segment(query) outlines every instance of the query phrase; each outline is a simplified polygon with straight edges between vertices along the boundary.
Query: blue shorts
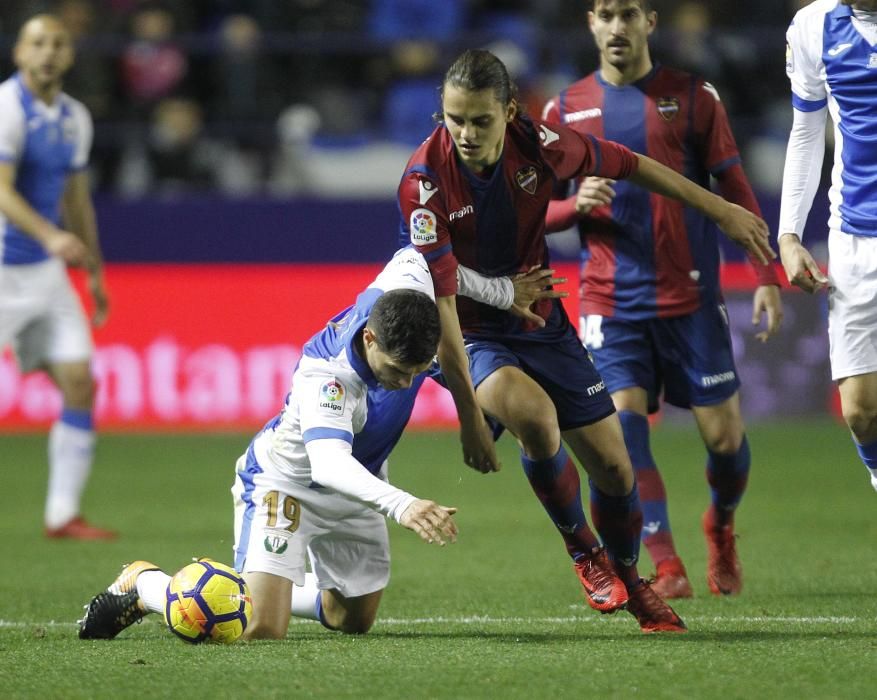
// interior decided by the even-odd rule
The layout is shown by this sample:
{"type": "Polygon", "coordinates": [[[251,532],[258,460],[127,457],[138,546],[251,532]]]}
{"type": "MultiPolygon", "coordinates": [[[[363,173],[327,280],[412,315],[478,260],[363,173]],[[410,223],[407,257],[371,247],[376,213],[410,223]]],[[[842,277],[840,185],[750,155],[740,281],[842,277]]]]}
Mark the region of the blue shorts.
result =
{"type": "Polygon", "coordinates": [[[475,387],[496,371],[505,366],[517,367],[539,384],[552,400],[557,412],[559,429],[564,431],[595,423],[615,412],[614,406],[602,380],[570,323],[564,319],[565,324],[549,343],[539,332],[514,335],[508,335],[496,339],[466,338],[466,347],[469,357],[472,380],[475,387]]]}
{"type": "Polygon", "coordinates": [[[657,411],[660,393],[668,403],[682,408],[716,405],[730,398],[739,388],[740,384],[734,362],[727,315],[724,304],[709,304],[691,314],[675,318],[632,321],[594,315],[582,319],[581,333],[610,394],[626,388],[639,387],[648,391],[650,412],[657,411]]]}

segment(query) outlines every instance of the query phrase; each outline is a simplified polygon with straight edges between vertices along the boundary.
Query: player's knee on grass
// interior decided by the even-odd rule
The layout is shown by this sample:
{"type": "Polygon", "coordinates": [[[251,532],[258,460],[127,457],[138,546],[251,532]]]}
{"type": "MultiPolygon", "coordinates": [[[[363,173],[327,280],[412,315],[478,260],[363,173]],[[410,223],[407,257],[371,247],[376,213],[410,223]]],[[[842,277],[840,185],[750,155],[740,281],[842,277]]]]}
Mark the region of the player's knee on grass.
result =
{"type": "Polygon", "coordinates": [[[291,603],[292,581],[281,576],[260,572],[246,572],[244,576],[250,589],[252,599],[253,611],[251,621],[243,635],[244,639],[281,639],[286,637],[291,613],[291,603]]]}
{"type": "Polygon", "coordinates": [[[348,634],[364,634],[368,632],[375,622],[382,591],[351,598],[346,598],[336,591],[323,591],[322,613],[325,624],[332,629],[348,634]]]}

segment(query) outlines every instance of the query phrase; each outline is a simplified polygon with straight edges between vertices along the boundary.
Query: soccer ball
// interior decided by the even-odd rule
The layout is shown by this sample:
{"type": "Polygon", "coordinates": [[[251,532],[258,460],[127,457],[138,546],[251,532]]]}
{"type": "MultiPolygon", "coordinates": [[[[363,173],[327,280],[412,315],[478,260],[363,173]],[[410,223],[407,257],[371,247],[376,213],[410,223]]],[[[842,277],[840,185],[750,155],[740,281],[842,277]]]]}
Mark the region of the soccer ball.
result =
{"type": "Polygon", "coordinates": [[[246,582],[229,566],[210,560],[199,560],[184,567],[171,578],[166,591],[165,622],[172,633],[190,644],[208,641],[228,644],[237,640],[243,633],[252,615],[251,597],[246,582]]]}

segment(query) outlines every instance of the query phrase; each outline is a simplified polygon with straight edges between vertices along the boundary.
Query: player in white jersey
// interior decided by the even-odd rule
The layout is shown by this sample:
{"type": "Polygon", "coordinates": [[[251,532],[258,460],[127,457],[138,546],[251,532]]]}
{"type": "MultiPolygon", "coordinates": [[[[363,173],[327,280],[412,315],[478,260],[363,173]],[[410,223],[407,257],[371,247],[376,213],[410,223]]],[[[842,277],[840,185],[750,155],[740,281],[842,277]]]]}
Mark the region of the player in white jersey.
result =
{"type": "Polygon", "coordinates": [[[794,119],[786,155],[779,229],[781,258],[790,282],[811,293],[827,287],[829,298],[829,331],[832,378],[838,382],[842,411],[864,465],[870,470],[872,486],[877,490],[877,0],[816,0],[797,13],[787,33],[787,73],[791,82],[794,119]],[[826,278],[802,243],[801,236],[819,181],[824,149],[825,120],[829,112],[835,127],[834,164],[829,192],[829,270],[826,278]]]}
{"type": "Polygon", "coordinates": [[[90,368],[92,346],[88,322],[67,277],[65,264],[86,265],[95,306],[94,323],[103,323],[108,310],[97,233],[86,168],[92,136],[92,122],[85,107],[61,91],[63,77],[74,61],[70,35],[53,15],[38,15],[23,25],[13,51],[18,72],[0,85],[0,350],[11,342],[23,371],[45,370],[62,392],[63,409],[49,436],[49,483],[45,511],[46,536],[82,539],[110,539],[115,533],[89,524],[80,516],[80,498],[92,467],[95,439],[93,425],[94,383],[90,368]]]}
{"type": "MultiPolygon", "coordinates": [[[[441,333],[430,273],[423,257],[411,248],[399,251],[372,284],[305,345],[282,412],[262,429],[236,464],[236,478],[232,491],[235,503],[235,568],[244,574],[252,593],[254,616],[245,634],[250,638],[283,638],[291,615],[318,619],[328,628],[353,633],[365,633],[374,622],[382,592],[389,579],[389,544],[384,515],[392,518],[430,543],[454,542],[457,532],[452,509],[417,497],[388,483],[386,461],[409,419],[417,392],[433,362],[441,333]]],[[[126,567],[111,588],[92,599],[80,627],[80,638],[112,638],[147,612],[162,612],[169,576],[142,560],[126,567]]]]}

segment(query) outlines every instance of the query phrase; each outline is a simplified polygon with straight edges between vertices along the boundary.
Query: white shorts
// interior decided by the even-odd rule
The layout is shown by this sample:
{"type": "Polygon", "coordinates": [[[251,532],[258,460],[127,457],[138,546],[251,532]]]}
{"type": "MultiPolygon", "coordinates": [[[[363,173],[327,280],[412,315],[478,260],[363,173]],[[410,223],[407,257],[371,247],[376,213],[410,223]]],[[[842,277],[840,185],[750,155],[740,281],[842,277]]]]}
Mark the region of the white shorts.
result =
{"type": "Polygon", "coordinates": [[[389,581],[390,563],[388,534],[385,517],[370,508],[322,488],[309,488],[279,473],[262,454],[258,454],[258,467],[252,464],[252,453],[243,455],[236,464],[236,478],[232,491],[235,508],[235,568],[242,572],[261,572],[275,574],[303,586],[308,557],[320,589],[336,589],[346,597],[356,597],[384,589],[389,581]]]}
{"type": "Polygon", "coordinates": [[[832,230],[829,234],[829,323],[830,357],[833,380],[870,373],[877,371],[877,237],[855,236],[832,230]]]}
{"type": "Polygon", "coordinates": [[[24,265],[0,265],[0,350],[11,342],[22,371],[31,371],[46,365],[83,361],[91,357],[93,349],[89,325],[78,297],[70,282],[64,264],[59,260],[53,258],[39,263],[24,265]]]}

